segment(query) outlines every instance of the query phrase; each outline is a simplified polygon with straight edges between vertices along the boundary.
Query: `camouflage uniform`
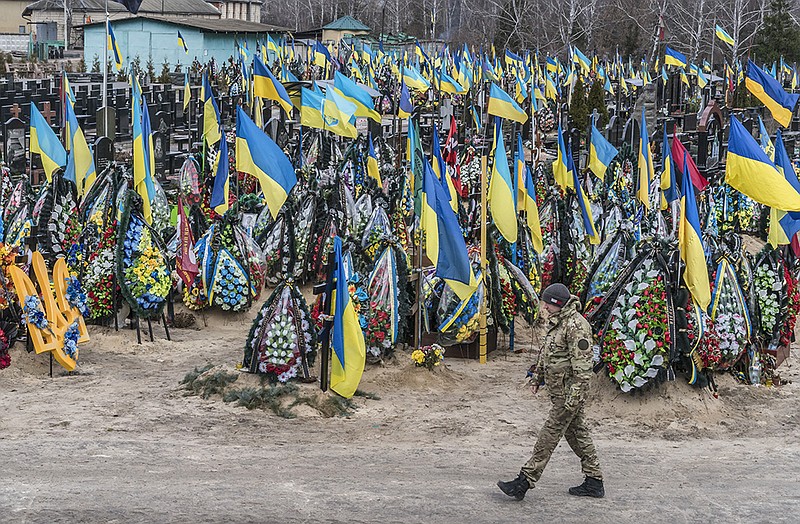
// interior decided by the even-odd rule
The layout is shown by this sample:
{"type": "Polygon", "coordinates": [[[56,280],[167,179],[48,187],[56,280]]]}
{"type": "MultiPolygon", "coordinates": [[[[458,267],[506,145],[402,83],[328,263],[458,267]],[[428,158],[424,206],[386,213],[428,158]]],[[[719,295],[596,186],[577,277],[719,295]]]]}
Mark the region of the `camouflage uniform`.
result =
{"type": "Polygon", "coordinates": [[[551,316],[546,323],[546,334],[534,377],[535,383],[539,385],[544,378],[552,403],[548,418],[540,432],[530,460],[521,468],[531,487],[538,481],[554,450],[563,436],[580,460],[584,476],[603,480],[597,455],[584,418],[584,405],[592,370],[592,332],[589,324],[580,312],[578,299],[573,295],[560,311],[551,316]]]}

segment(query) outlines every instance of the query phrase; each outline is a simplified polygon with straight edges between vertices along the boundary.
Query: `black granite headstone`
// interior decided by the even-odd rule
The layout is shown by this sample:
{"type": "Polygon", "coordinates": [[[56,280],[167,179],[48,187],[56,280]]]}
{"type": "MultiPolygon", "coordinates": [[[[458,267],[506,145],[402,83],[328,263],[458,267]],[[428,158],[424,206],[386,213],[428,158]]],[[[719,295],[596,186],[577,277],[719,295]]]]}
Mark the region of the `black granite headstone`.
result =
{"type": "Polygon", "coordinates": [[[4,123],[4,157],[8,166],[13,173],[17,174],[25,172],[27,160],[26,133],[26,125],[20,118],[12,118],[4,123]]]}
{"type": "Polygon", "coordinates": [[[94,159],[97,173],[101,172],[114,160],[114,150],[113,141],[107,137],[101,135],[94,143],[94,159]]]}

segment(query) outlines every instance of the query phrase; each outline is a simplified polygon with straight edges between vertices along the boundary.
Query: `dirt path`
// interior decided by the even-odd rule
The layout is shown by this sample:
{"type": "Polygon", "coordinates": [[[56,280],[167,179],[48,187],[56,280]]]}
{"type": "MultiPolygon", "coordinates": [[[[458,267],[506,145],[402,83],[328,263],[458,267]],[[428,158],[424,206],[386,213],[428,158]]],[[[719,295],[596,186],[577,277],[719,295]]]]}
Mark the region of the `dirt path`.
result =
{"type": "Polygon", "coordinates": [[[513,477],[529,453],[548,406],[546,396],[533,397],[521,384],[530,356],[497,351],[486,366],[450,358],[447,370],[434,374],[408,367],[405,354],[397,364],[368,370],[360,389],[380,396],[379,400],[356,399],[359,409],[349,417],[323,418],[311,409],[297,409],[298,419],[285,419],[263,410],[249,410],[212,398],[189,397],[178,383],[190,369],[209,363],[235,369],[249,322],[246,318],[214,319],[202,331],[176,330],[172,344],[161,340],[136,347],[134,333],[92,330],[92,340],[82,351],[80,373],[47,378],[47,360],[14,348],[12,367],[0,373],[0,522],[548,522],[605,522],[796,521],[800,500],[800,410],[796,385],[770,390],[722,383],[720,400],[675,381],[642,398],[620,397],[602,377],[594,382],[591,418],[607,485],[607,498],[599,501],[570,498],[565,489],[581,481],[578,462],[565,443],[559,447],[540,484],[519,504],[503,496],[494,482],[513,477]]]}

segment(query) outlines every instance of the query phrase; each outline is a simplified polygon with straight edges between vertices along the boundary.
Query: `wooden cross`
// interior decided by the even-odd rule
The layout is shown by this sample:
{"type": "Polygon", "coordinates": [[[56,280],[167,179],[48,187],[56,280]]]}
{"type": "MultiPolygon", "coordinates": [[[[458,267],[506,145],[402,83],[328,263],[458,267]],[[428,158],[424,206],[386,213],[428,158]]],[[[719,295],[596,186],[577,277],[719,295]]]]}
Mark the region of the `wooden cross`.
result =
{"type": "Polygon", "coordinates": [[[19,105],[15,102],[11,107],[10,112],[14,118],[19,118],[20,112],[21,114],[21,109],[19,105]]]}
{"type": "Polygon", "coordinates": [[[48,124],[48,125],[52,125],[52,118],[56,115],[51,109],[51,105],[49,101],[45,101],[43,104],[44,109],[41,112],[42,116],[44,117],[48,124]]]}

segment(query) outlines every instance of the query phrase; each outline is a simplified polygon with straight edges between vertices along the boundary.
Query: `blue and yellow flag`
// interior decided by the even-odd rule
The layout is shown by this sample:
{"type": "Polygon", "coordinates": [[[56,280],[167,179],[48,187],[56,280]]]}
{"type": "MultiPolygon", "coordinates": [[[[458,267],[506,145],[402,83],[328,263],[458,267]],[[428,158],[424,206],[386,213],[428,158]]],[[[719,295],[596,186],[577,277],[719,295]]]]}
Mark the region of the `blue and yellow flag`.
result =
{"type": "Polygon", "coordinates": [[[576,197],[581,213],[583,225],[585,230],[585,234],[589,237],[590,244],[595,245],[599,245],[601,240],[595,226],[590,203],[579,180],[577,170],[574,165],[571,152],[568,147],[568,169],[572,175],[573,186],[576,192],[576,197]]]}
{"type": "Polygon", "coordinates": [[[403,82],[410,88],[420,91],[426,91],[431,87],[430,82],[423,77],[418,70],[413,67],[409,67],[403,66],[402,71],[403,82]]]}
{"type": "Polygon", "coordinates": [[[184,50],[185,54],[188,54],[189,50],[185,40],[182,35],[180,31],[178,30],[177,34],[177,38],[178,46],[184,50]]]}
{"type": "Polygon", "coordinates": [[[334,77],[334,82],[333,89],[340,95],[354,104],[356,109],[354,114],[357,116],[370,118],[376,122],[381,124],[381,118],[378,112],[374,108],[374,103],[369,93],[359,86],[351,79],[336,71],[334,77]]]}
{"type": "Polygon", "coordinates": [[[748,60],[747,76],[745,82],[748,90],[766,106],[772,114],[774,119],[784,127],[789,127],[794,109],[800,96],[800,94],[792,94],[786,93],[778,81],[774,78],[766,74],[750,60],[748,60]]]}
{"type": "Polygon", "coordinates": [[[369,133],[368,138],[367,172],[368,176],[376,180],[379,188],[383,189],[383,187],[376,155],[375,152],[371,133],[369,133]]]}
{"type": "Polygon", "coordinates": [[[279,103],[287,115],[291,115],[293,107],[292,102],[284,87],[274,76],[258,56],[254,56],[253,68],[254,96],[276,101],[279,103]]]}
{"type": "Polygon", "coordinates": [[[122,69],[122,58],[121,53],[110,22],[111,21],[107,20],[107,45],[108,51],[111,51],[112,57],[114,61],[116,68],[118,71],[122,69]]]}
{"type": "Polygon", "coordinates": [[[330,54],[328,50],[324,45],[317,41],[315,41],[312,47],[313,57],[313,63],[318,66],[325,68],[327,68],[327,65],[333,62],[330,54]]]}
{"type": "Polygon", "coordinates": [[[704,310],[708,309],[711,299],[710,286],[703,242],[693,185],[689,176],[682,176],[682,187],[681,208],[678,238],[681,258],[685,265],[683,278],[695,302],[704,310]]]}
{"type": "Polygon", "coordinates": [[[591,135],[589,155],[589,166],[593,173],[601,179],[604,179],[608,167],[612,160],[618,155],[618,151],[600,132],[595,125],[594,119],[592,119],[591,128],[591,135]]]}
{"type": "Polygon", "coordinates": [[[401,82],[400,97],[398,107],[398,118],[409,118],[414,111],[414,107],[411,101],[410,95],[407,87],[405,81],[401,82]]]}
{"type": "Polygon", "coordinates": [[[301,125],[319,129],[325,129],[325,120],[323,114],[324,98],[321,94],[309,89],[301,88],[301,106],[300,110],[301,116],[301,125]]]}
{"type": "Polygon", "coordinates": [[[423,176],[421,198],[421,226],[425,233],[425,250],[436,269],[435,274],[444,280],[462,300],[468,299],[477,287],[477,282],[470,263],[465,241],[457,217],[447,201],[447,196],[441,183],[437,180],[429,162],[423,157],[423,176]]]}
{"type": "Polygon", "coordinates": [[[206,70],[203,75],[202,83],[203,101],[203,137],[209,145],[214,145],[219,142],[221,137],[220,130],[220,118],[219,109],[215,99],[213,93],[209,80],[208,72],[206,70]]]}
{"type": "Polygon", "coordinates": [[[557,135],[557,157],[553,165],[553,170],[554,178],[563,191],[568,187],[572,187],[573,183],[572,175],[569,172],[567,164],[568,158],[565,141],[560,123],[559,123],[557,135]]]}
{"type": "Polygon", "coordinates": [[[329,86],[326,90],[323,105],[324,129],[329,131],[337,135],[355,139],[359,135],[355,126],[355,117],[356,105],[351,102],[337,93],[336,90],[329,86]]]}
{"type": "Polygon", "coordinates": [[[247,173],[258,178],[262,190],[273,218],[277,216],[288,195],[297,182],[296,174],[291,162],[277,144],[259,128],[255,124],[247,115],[241,106],[237,106],[236,147],[236,169],[241,172],[247,173]]]}
{"type": "MultiPolygon", "coordinates": [[[[790,244],[795,235],[800,231],[800,213],[796,212],[788,212],[772,207],[770,210],[770,221],[768,239],[770,244],[774,247],[781,245],[790,244]]],[[[792,187],[800,193],[800,181],[797,176],[794,167],[784,146],[781,131],[778,129],[775,144],[775,163],[776,167],[783,175],[792,187]]]]}
{"type": "Polygon", "coordinates": [[[72,103],[68,97],[65,107],[67,142],[69,151],[64,178],[73,181],[76,185],[77,193],[79,198],[83,197],[96,180],[96,170],[92,154],[82,130],[79,125],[72,103]]]}
{"type": "Polygon", "coordinates": [[[143,209],[143,215],[147,223],[152,223],[152,211],[151,204],[155,194],[155,186],[153,182],[154,162],[153,144],[148,109],[138,83],[134,78],[132,85],[132,95],[131,100],[133,108],[133,121],[132,125],[133,131],[133,188],[142,197],[143,209]]]}
{"type": "Polygon", "coordinates": [[[482,125],[480,116],[474,105],[471,105],[471,112],[473,119],[473,123],[477,132],[482,130],[482,125]]]}
{"type": "Polygon", "coordinates": [[[718,38],[730,46],[733,47],[735,43],[734,39],[719,25],[715,25],[715,33],[718,38]]]}
{"type": "Polygon", "coordinates": [[[334,239],[334,253],[336,268],[334,272],[335,284],[335,291],[331,301],[332,306],[333,324],[331,332],[331,346],[332,350],[330,388],[344,398],[351,398],[356,392],[364,370],[366,353],[364,335],[348,289],[348,283],[345,273],[345,266],[342,255],[342,240],[337,235],[334,239]]]}
{"type": "Polygon", "coordinates": [[[800,211],[800,195],[778,170],[752,136],[738,120],[735,116],[731,116],[730,132],[726,165],[725,181],[732,187],[756,201],[765,205],[786,211],[800,211]]]}
{"type": "Polygon", "coordinates": [[[227,140],[221,140],[219,150],[215,162],[214,171],[215,175],[213,189],[210,200],[210,205],[216,213],[223,215],[229,208],[229,161],[227,140]]]}
{"type": "Polygon", "coordinates": [[[540,254],[543,252],[543,238],[540,221],[535,185],[529,168],[525,164],[525,192],[521,207],[526,213],[526,221],[531,233],[531,238],[533,245],[535,251],[540,254]]]}
{"type": "Polygon", "coordinates": [[[514,191],[502,134],[502,125],[499,117],[495,117],[494,159],[488,193],[489,208],[493,220],[503,237],[510,243],[516,243],[518,235],[516,213],[515,198],[514,191]]]}
{"type": "Polygon", "coordinates": [[[32,153],[39,154],[47,177],[48,182],[52,181],[52,176],[53,172],[67,164],[67,156],[64,148],[55,133],[41,114],[35,104],[31,101],[30,108],[30,149],[32,153]]]}
{"type": "Polygon", "coordinates": [[[775,147],[772,142],[760,115],[758,116],[759,126],[759,136],[761,147],[770,159],[771,161],[775,162],[775,147]]]}
{"type": "Polygon", "coordinates": [[[444,69],[439,69],[437,77],[439,81],[439,90],[445,93],[454,94],[461,94],[466,93],[466,89],[454,79],[445,72],[444,69]]]}
{"type": "Polygon", "coordinates": [[[644,206],[646,210],[650,210],[649,191],[649,186],[652,181],[654,174],[653,159],[650,147],[648,133],[645,118],[645,109],[643,106],[642,113],[640,131],[640,136],[638,154],[638,175],[636,181],[636,197],[644,206]]]}
{"type": "Polygon", "coordinates": [[[433,171],[437,178],[441,183],[444,189],[451,207],[456,212],[458,208],[458,196],[451,178],[447,171],[447,167],[441,154],[441,149],[438,131],[438,127],[434,124],[432,136],[432,152],[431,150],[432,163],[431,161],[433,171]]]}
{"type": "MultiPolygon", "coordinates": [[[[672,158],[670,145],[668,140],[667,125],[665,121],[663,132],[662,151],[662,172],[660,181],[661,197],[661,210],[667,209],[669,203],[677,200],[681,197],[677,189],[675,177],[675,167],[672,158]]],[[[687,172],[684,176],[690,176],[687,172]]]]}
{"type": "Polygon", "coordinates": [[[579,66],[584,74],[588,74],[589,70],[590,70],[591,62],[586,55],[585,55],[575,46],[573,56],[573,62],[579,66]]]}
{"type": "Polygon", "coordinates": [[[687,64],[687,59],[685,55],[681,53],[666,46],[665,51],[664,65],[668,66],[685,67],[687,64]]]}
{"type": "Polygon", "coordinates": [[[493,82],[490,89],[490,96],[487,109],[488,114],[495,116],[509,119],[523,124],[527,121],[528,116],[514,100],[504,91],[493,82]]]}

